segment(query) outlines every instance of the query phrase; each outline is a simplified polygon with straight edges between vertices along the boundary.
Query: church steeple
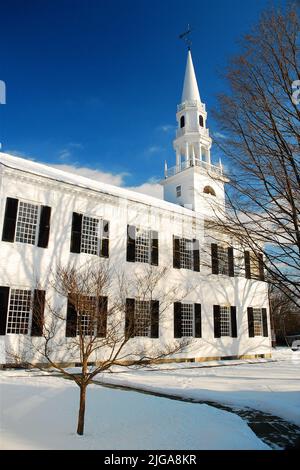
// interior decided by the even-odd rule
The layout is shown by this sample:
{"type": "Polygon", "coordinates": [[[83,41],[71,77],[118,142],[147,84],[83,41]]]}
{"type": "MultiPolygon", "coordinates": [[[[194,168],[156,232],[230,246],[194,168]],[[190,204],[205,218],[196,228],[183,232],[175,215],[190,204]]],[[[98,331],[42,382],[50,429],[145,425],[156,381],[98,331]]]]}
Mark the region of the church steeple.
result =
{"type": "Polygon", "coordinates": [[[190,49],[189,48],[187,58],[181,103],[177,107],[176,119],[178,126],[173,144],[176,155],[176,166],[169,169],[165,166],[165,179],[161,182],[164,187],[164,199],[190,208],[196,211],[201,211],[211,214],[212,210],[210,202],[212,196],[218,205],[224,206],[224,184],[225,180],[222,175],[222,167],[211,163],[211,153],[212,140],[209,134],[209,130],[206,126],[207,116],[205,104],[201,102],[200,95],[190,49]]]}
{"type": "Polygon", "coordinates": [[[181,102],[190,101],[196,100],[195,101],[201,102],[197,81],[194,68],[190,49],[189,48],[188,53],[186,67],[184,81],[182,96],[181,102]]]}

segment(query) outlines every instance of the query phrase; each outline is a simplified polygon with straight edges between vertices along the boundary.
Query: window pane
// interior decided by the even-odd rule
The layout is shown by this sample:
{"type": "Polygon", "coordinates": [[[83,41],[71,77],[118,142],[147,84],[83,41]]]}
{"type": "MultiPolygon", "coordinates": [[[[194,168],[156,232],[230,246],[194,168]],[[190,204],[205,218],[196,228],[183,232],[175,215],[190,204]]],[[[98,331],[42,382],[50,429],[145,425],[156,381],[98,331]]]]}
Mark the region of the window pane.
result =
{"type": "Polygon", "coordinates": [[[8,316],[7,329],[7,333],[22,334],[26,334],[28,333],[31,308],[31,291],[29,290],[11,289],[9,308],[8,316]]]}
{"type": "Polygon", "coordinates": [[[149,263],[150,261],[150,248],[151,232],[152,231],[148,230],[137,229],[136,232],[136,248],[135,261],[138,262],[149,263]]]}
{"type": "Polygon", "coordinates": [[[262,320],[262,310],[259,308],[253,308],[253,312],[254,328],[254,335],[257,336],[261,336],[263,335],[262,320]]]}
{"type": "Polygon", "coordinates": [[[229,273],[228,256],[228,252],[227,248],[221,245],[218,245],[218,251],[219,269],[219,273],[221,274],[228,275],[229,273]]]}
{"type": "Polygon", "coordinates": [[[38,216],[38,212],[39,206],[24,202],[20,201],[17,219],[16,230],[16,241],[18,242],[30,244],[34,245],[36,241],[37,228],[38,216]]]}
{"type": "Polygon", "coordinates": [[[101,221],[99,219],[83,216],[82,224],[82,228],[81,247],[80,251],[84,253],[90,254],[99,255],[100,251],[100,225],[101,221]]]}
{"type": "Polygon", "coordinates": [[[221,336],[231,336],[231,322],[230,307],[226,306],[221,306],[220,309],[220,322],[221,332],[221,336]]]}
{"type": "Polygon", "coordinates": [[[136,300],[135,303],[134,332],[136,336],[151,337],[151,318],[150,301],[142,301],[136,300]]]}
{"type": "Polygon", "coordinates": [[[185,239],[181,239],[179,240],[180,248],[180,264],[181,268],[188,269],[193,269],[193,244],[192,240],[185,239]]]}
{"type": "Polygon", "coordinates": [[[96,302],[96,298],[91,296],[83,296],[79,303],[78,307],[77,328],[77,335],[88,336],[92,336],[96,334],[97,318],[96,302]]]}
{"type": "Polygon", "coordinates": [[[193,336],[194,334],[193,330],[194,318],[194,313],[193,304],[181,304],[181,311],[182,317],[181,315],[182,327],[182,336],[185,337],[193,336]]]}

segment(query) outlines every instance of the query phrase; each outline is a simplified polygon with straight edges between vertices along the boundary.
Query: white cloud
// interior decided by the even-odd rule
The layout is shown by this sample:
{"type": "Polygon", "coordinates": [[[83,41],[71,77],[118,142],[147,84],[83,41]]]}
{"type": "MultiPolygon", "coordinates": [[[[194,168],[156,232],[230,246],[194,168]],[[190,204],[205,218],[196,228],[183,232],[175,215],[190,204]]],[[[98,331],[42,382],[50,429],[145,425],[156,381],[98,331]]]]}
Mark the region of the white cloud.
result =
{"type": "Polygon", "coordinates": [[[161,153],[164,149],[163,147],[155,145],[153,145],[146,149],[146,153],[151,154],[161,153]]]}
{"type": "Polygon", "coordinates": [[[96,170],[84,167],[77,166],[66,164],[52,164],[51,166],[60,170],[68,172],[89,178],[95,180],[117,186],[124,186],[124,178],[129,174],[124,172],[123,173],[115,174],[109,172],[105,172],[100,170],[96,170]]]}
{"type": "Polygon", "coordinates": [[[164,124],[166,125],[162,125],[158,127],[158,130],[164,132],[164,133],[168,133],[175,130],[177,126],[169,124],[164,124]]]}
{"type": "Polygon", "coordinates": [[[146,182],[138,186],[132,187],[128,187],[127,189],[151,196],[161,199],[163,199],[163,189],[161,185],[157,183],[147,182],[146,182]]]}

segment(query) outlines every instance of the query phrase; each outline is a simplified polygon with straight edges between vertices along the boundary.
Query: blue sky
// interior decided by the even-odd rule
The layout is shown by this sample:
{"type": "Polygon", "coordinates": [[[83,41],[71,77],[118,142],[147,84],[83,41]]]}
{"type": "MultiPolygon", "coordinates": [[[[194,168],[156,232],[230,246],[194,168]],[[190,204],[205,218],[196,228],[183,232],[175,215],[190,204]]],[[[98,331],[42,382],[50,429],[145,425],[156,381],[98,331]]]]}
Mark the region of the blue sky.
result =
{"type": "MultiPolygon", "coordinates": [[[[211,2],[198,0],[1,0],[0,56],[0,79],[7,83],[7,104],[0,107],[0,139],[3,151],[19,153],[47,163],[85,167],[107,173],[106,180],[118,184],[133,186],[162,176],[164,159],[172,166],[175,160],[172,148],[174,133],[176,105],[180,102],[187,50],[178,37],[189,22],[194,29],[192,51],[201,97],[209,110],[216,105],[216,94],[224,89],[224,83],[220,75],[231,55],[238,51],[238,40],[257,20],[261,11],[269,4],[269,0],[215,0],[211,2]]],[[[216,129],[211,117],[207,124],[212,129],[216,129]]]]}

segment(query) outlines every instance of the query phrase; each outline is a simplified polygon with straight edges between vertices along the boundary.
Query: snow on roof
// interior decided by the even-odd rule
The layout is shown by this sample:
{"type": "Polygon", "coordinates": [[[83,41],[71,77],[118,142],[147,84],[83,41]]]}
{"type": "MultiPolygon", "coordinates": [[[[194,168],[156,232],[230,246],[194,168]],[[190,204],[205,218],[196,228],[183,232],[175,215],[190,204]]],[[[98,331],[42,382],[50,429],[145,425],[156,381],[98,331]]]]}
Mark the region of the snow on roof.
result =
{"type": "Polygon", "coordinates": [[[0,152],[0,162],[3,166],[50,179],[64,183],[73,185],[81,188],[88,189],[107,194],[131,200],[166,210],[178,213],[192,217],[196,217],[196,213],[191,210],[175,204],[161,200],[152,196],[144,194],[98,181],[82,176],[57,169],[48,165],[27,159],[0,152]]]}

